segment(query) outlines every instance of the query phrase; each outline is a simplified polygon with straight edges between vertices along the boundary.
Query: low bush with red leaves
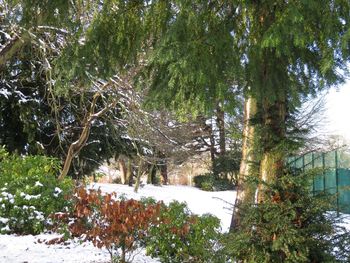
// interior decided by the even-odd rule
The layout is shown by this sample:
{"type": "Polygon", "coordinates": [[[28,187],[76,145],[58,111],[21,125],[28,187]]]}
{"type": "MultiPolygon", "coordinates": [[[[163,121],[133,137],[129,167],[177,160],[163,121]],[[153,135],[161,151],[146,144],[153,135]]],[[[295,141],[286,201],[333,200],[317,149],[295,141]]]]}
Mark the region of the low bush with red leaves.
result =
{"type": "Polygon", "coordinates": [[[100,190],[87,190],[84,188],[78,188],[74,197],[74,208],[72,212],[65,214],[57,214],[55,218],[67,223],[67,229],[71,237],[77,237],[84,241],[91,241],[97,248],[106,248],[111,256],[111,262],[127,262],[127,257],[131,256],[133,251],[141,246],[141,242],[148,233],[151,226],[159,224],[160,203],[152,204],[146,204],[142,202],[134,200],[118,200],[115,193],[102,195],[100,190]]]}

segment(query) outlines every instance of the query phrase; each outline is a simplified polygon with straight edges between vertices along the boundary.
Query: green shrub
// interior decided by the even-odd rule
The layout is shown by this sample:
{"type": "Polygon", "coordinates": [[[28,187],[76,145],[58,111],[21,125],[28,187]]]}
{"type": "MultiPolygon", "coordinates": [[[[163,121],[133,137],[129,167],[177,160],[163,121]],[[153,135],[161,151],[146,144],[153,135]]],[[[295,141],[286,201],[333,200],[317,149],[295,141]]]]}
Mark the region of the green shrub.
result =
{"type": "Polygon", "coordinates": [[[206,173],[208,174],[199,175],[195,177],[193,179],[195,187],[199,188],[205,191],[218,191],[231,190],[235,187],[234,186],[228,179],[224,178],[219,178],[215,177],[213,173],[206,173]]]}
{"type": "Polygon", "coordinates": [[[246,204],[241,207],[241,220],[240,228],[234,231],[229,237],[226,243],[226,253],[231,253],[231,260],[238,262],[305,262],[348,262],[349,258],[349,253],[350,237],[346,230],[339,225],[339,219],[334,212],[330,214],[332,198],[324,193],[317,196],[312,196],[310,192],[310,176],[304,174],[294,176],[286,174],[270,184],[266,185],[264,202],[257,205],[251,204],[246,204]]]}
{"type": "Polygon", "coordinates": [[[2,148],[0,148],[0,233],[14,233],[37,234],[43,231],[46,226],[51,223],[47,216],[52,213],[66,209],[70,202],[65,197],[72,188],[72,182],[69,178],[62,181],[56,180],[56,175],[60,168],[59,162],[55,159],[42,156],[26,156],[10,155],[2,148]]]}
{"type": "Polygon", "coordinates": [[[201,175],[199,175],[195,176],[193,180],[194,182],[195,187],[199,188],[206,191],[213,191],[214,187],[214,178],[213,174],[209,173],[201,175]]]}
{"type": "Polygon", "coordinates": [[[221,248],[219,244],[220,230],[219,232],[220,223],[219,219],[211,215],[207,215],[199,216],[191,214],[185,203],[181,203],[174,201],[167,206],[163,205],[160,211],[160,224],[151,227],[149,236],[146,242],[146,250],[148,255],[159,258],[161,262],[171,262],[175,263],[190,262],[224,262],[219,252],[221,248]]]}
{"type": "Polygon", "coordinates": [[[241,151],[240,151],[236,149],[235,150],[227,152],[223,155],[220,155],[215,158],[213,164],[213,172],[216,177],[221,178],[219,177],[226,178],[231,178],[231,182],[234,186],[237,182],[237,177],[239,173],[240,164],[241,160],[241,151]]]}

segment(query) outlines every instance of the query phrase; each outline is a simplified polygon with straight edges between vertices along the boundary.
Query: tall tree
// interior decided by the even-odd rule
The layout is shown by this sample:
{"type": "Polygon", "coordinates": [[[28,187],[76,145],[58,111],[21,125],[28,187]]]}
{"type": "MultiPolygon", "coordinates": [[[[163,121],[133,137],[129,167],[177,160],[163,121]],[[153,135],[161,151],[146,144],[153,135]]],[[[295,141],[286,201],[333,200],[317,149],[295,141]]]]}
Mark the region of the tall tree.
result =
{"type": "MultiPolygon", "coordinates": [[[[315,94],[320,90],[342,82],[349,56],[349,2],[328,0],[321,1],[301,1],[173,1],[172,15],[166,24],[164,34],[156,46],[150,59],[152,96],[156,100],[168,103],[175,107],[197,105],[205,100],[206,105],[211,105],[212,100],[229,91],[231,87],[237,85],[244,88],[247,107],[254,116],[246,116],[245,129],[249,141],[251,137],[253,142],[246,141],[239,182],[243,185],[248,176],[254,176],[256,180],[260,180],[258,198],[262,203],[266,197],[263,186],[280,176],[283,171],[284,158],[291,146],[287,132],[288,115],[292,109],[299,106],[302,97],[315,94]],[[249,169],[251,161],[260,165],[257,169],[249,169]]],[[[238,196],[247,196],[250,201],[255,192],[241,187],[238,196]]],[[[238,207],[233,216],[233,226],[239,226],[238,207]]],[[[241,202],[239,197],[237,205],[241,202]]]]}
{"type": "MultiPolygon", "coordinates": [[[[244,23],[236,28],[243,33],[239,36],[246,58],[243,63],[246,72],[248,89],[247,96],[255,100],[258,106],[257,117],[259,121],[261,142],[260,140],[261,153],[259,178],[262,182],[271,182],[283,173],[284,158],[288,152],[290,145],[287,134],[286,125],[289,111],[300,104],[300,98],[306,95],[313,94],[324,88],[340,83],[344,77],[339,73],[340,69],[346,71],[346,62],[349,58],[349,1],[320,1],[267,1],[263,2],[247,1],[241,1],[238,16],[244,23]]],[[[258,201],[263,201],[265,197],[262,183],[259,187],[258,201]]]]}

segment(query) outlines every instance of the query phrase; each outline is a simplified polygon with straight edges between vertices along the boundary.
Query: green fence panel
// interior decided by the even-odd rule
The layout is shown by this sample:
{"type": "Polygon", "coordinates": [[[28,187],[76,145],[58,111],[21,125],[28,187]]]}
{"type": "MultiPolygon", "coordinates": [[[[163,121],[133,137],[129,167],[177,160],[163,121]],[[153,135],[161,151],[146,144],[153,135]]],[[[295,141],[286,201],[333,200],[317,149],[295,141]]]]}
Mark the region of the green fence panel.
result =
{"type": "Polygon", "coordinates": [[[300,157],[295,160],[294,168],[299,169],[303,169],[304,164],[303,159],[303,157],[300,157]]]}
{"type": "Polygon", "coordinates": [[[322,154],[323,153],[315,153],[313,154],[314,160],[314,168],[321,168],[323,167],[322,154]]]}
{"type": "Polygon", "coordinates": [[[349,169],[350,167],[350,154],[348,149],[340,149],[342,150],[338,150],[338,168],[342,168],[349,169]]]}
{"type": "Polygon", "coordinates": [[[348,213],[350,214],[350,153],[349,149],[339,149],[339,150],[323,153],[308,153],[304,155],[296,157],[289,157],[288,160],[290,167],[296,170],[303,171],[315,168],[323,168],[321,174],[313,178],[311,184],[310,189],[313,194],[316,194],[324,191],[329,194],[335,210],[339,212],[348,213]]]}
{"type": "Polygon", "coordinates": [[[325,174],[325,190],[330,194],[336,194],[337,190],[337,186],[336,181],[337,183],[336,176],[336,170],[334,169],[329,169],[324,172],[325,174]]]}
{"type": "Polygon", "coordinates": [[[318,175],[320,176],[315,176],[313,182],[313,189],[315,193],[319,192],[323,192],[325,188],[324,181],[324,176],[322,175],[318,175]]]}
{"type": "Polygon", "coordinates": [[[336,173],[336,169],[329,169],[324,172],[325,180],[325,191],[331,196],[333,204],[334,204],[334,210],[338,210],[337,193],[337,184],[336,173]]]}
{"type": "Polygon", "coordinates": [[[337,152],[333,151],[331,152],[324,153],[325,163],[325,167],[328,168],[336,168],[335,157],[335,153],[337,152]]]}
{"type": "Polygon", "coordinates": [[[350,170],[342,168],[343,169],[338,169],[338,187],[339,191],[338,195],[339,201],[339,211],[346,213],[350,213],[350,170]]]}
{"type": "Polygon", "coordinates": [[[305,154],[304,157],[304,168],[305,170],[310,169],[314,168],[313,167],[313,157],[312,153],[307,153],[309,154],[305,154]]]}

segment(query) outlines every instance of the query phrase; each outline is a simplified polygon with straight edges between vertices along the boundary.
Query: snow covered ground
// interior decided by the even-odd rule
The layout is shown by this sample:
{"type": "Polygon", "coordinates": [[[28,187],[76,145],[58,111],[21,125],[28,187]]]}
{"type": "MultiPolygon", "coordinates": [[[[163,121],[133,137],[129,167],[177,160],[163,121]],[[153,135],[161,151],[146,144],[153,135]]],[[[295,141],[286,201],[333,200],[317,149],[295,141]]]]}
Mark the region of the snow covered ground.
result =
{"type": "MultiPolygon", "coordinates": [[[[67,245],[47,245],[39,241],[50,240],[58,236],[54,234],[42,234],[37,236],[25,235],[27,236],[4,235],[0,235],[0,263],[78,263],[82,262],[87,263],[105,263],[109,262],[109,255],[106,250],[101,250],[96,248],[91,244],[72,242],[67,245]]],[[[231,204],[235,201],[236,191],[210,192],[202,191],[196,188],[185,186],[157,186],[147,185],[140,188],[138,193],[133,193],[133,188],[124,185],[110,184],[94,184],[89,187],[96,189],[100,188],[104,192],[115,192],[119,195],[124,195],[129,198],[139,199],[142,197],[152,197],[158,200],[162,200],[166,203],[175,200],[186,202],[193,213],[199,214],[210,213],[221,219],[222,229],[224,232],[228,230],[231,217],[231,204]]],[[[159,263],[159,261],[146,256],[143,251],[139,251],[135,256],[133,263],[159,263]]],[[[344,224],[350,232],[350,217],[344,220],[344,224]]]]}
{"type": "MultiPolygon", "coordinates": [[[[46,245],[38,241],[43,240],[49,240],[58,236],[50,233],[36,236],[26,235],[27,236],[4,235],[0,235],[0,263],[58,263],[62,262],[69,263],[78,263],[82,262],[89,263],[102,263],[109,262],[109,255],[107,251],[98,249],[89,244],[80,244],[76,242],[71,242],[68,246],[60,245],[46,245]]],[[[100,188],[104,192],[115,192],[120,195],[123,194],[130,198],[139,199],[142,197],[152,197],[158,200],[163,200],[166,204],[173,200],[186,201],[191,211],[197,214],[211,213],[221,219],[223,231],[227,231],[229,227],[231,216],[231,211],[229,203],[233,203],[235,198],[235,191],[211,192],[206,192],[192,187],[182,186],[157,186],[147,185],[139,189],[138,193],[134,193],[133,188],[124,185],[110,184],[95,184],[90,186],[95,189],[100,188]]],[[[135,256],[133,263],[153,263],[160,262],[155,259],[145,256],[143,251],[135,256]]]]}
{"type": "Polygon", "coordinates": [[[191,211],[196,214],[201,214],[210,213],[218,217],[221,220],[223,232],[228,231],[232,213],[232,205],[234,202],[236,195],[236,191],[229,191],[211,192],[203,191],[197,188],[186,186],[175,186],[171,185],[161,186],[145,185],[144,187],[140,187],[138,193],[134,193],[134,188],[125,185],[109,184],[94,184],[89,187],[96,189],[101,188],[102,192],[115,192],[119,195],[125,194],[128,198],[139,199],[142,197],[152,197],[157,200],[162,200],[166,203],[176,200],[182,202],[186,202],[191,211]]]}

